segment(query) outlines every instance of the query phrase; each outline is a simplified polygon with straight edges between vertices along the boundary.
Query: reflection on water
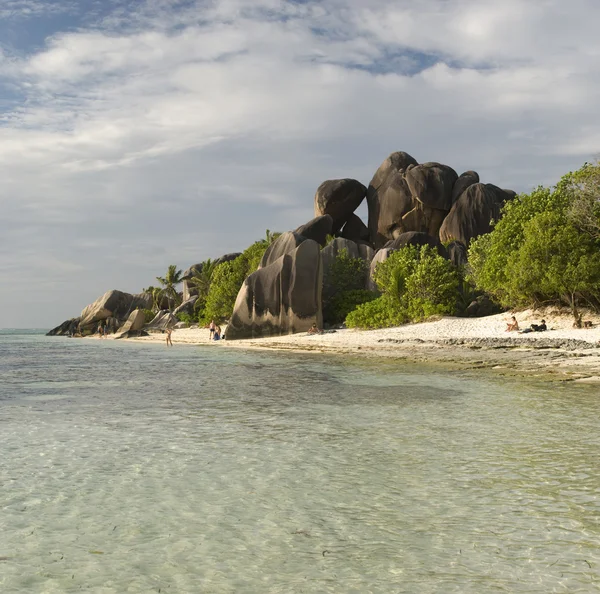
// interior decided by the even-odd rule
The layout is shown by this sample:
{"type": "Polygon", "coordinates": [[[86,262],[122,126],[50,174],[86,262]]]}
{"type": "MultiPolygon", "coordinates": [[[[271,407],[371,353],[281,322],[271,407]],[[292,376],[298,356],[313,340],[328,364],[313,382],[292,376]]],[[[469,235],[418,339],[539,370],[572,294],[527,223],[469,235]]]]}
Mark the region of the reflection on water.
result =
{"type": "Polygon", "coordinates": [[[599,401],[592,387],[502,383],[388,363],[231,352],[222,349],[180,348],[0,335],[0,592],[9,592],[334,592],[462,592],[593,592],[600,587],[599,401]]]}

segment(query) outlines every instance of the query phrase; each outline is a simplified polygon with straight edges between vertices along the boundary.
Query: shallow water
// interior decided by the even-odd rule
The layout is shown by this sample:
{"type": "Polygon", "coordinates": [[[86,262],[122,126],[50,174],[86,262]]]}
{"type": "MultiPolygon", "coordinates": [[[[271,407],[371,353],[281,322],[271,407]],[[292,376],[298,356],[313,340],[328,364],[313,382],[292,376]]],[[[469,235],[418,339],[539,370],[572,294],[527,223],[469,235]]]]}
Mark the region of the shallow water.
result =
{"type": "Polygon", "coordinates": [[[0,593],[137,592],[282,593],[297,592],[376,593],[591,592],[600,590],[600,431],[600,400],[594,387],[508,382],[391,363],[192,347],[77,340],[0,332],[0,593]]]}

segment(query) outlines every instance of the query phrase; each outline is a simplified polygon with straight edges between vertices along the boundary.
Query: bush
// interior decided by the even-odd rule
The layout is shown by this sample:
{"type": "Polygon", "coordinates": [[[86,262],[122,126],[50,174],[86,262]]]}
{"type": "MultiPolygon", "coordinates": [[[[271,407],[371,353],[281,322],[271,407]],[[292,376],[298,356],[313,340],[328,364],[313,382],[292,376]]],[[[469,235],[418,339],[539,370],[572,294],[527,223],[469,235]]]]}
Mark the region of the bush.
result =
{"type": "Polygon", "coordinates": [[[177,319],[181,322],[183,322],[191,325],[192,324],[196,322],[196,321],[190,314],[183,312],[181,312],[176,314],[177,319]]]}
{"type": "Polygon", "coordinates": [[[328,269],[324,271],[324,288],[322,298],[322,302],[324,322],[328,324],[334,324],[343,322],[347,314],[354,309],[351,305],[353,299],[358,299],[354,306],[372,299],[370,292],[364,290],[365,282],[367,275],[367,263],[361,258],[354,258],[350,256],[347,249],[342,249],[332,262],[328,269]],[[357,290],[362,293],[355,293],[357,290]]]}
{"type": "Polygon", "coordinates": [[[378,298],[378,294],[364,289],[355,289],[336,294],[330,301],[326,309],[324,309],[324,319],[330,324],[339,324],[345,321],[348,315],[360,305],[370,302],[378,298]]]}
{"type": "Polygon", "coordinates": [[[244,281],[251,273],[255,272],[266,250],[272,241],[277,238],[280,234],[267,232],[268,239],[258,241],[251,245],[235,260],[218,265],[213,271],[209,290],[202,308],[199,312],[199,324],[206,324],[213,320],[220,323],[231,317],[237,296],[244,281]]]}
{"type": "Polygon", "coordinates": [[[469,251],[470,278],[477,288],[484,291],[505,307],[534,306],[565,303],[569,305],[577,317],[577,303],[583,300],[589,303],[597,302],[600,295],[600,241],[583,228],[578,228],[572,213],[572,201],[577,198],[578,187],[575,181],[580,171],[563,177],[554,189],[539,188],[530,194],[520,196],[506,205],[503,210],[503,216],[490,233],[472,242],[469,251]]]}
{"type": "Polygon", "coordinates": [[[396,326],[403,324],[409,321],[405,311],[399,307],[398,301],[391,299],[389,296],[383,295],[374,300],[364,303],[348,314],[346,318],[346,325],[351,328],[360,328],[365,329],[382,328],[396,326]]]}
{"type": "Polygon", "coordinates": [[[144,323],[147,324],[151,322],[156,316],[156,313],[150,309],[144,309],[140,310],[144,313],[144,323]]]}
{"type": "Polygon", "coordinates": [[[419,321],[434,315],[455,313],[459,294],[459,275],[451,263],[440,256],[428,246],[407,246],[391,254],[387,260],[378,264],[374,272],[374,280],[383,294],[380,298],[361,305],[346,318],[346,323],[349,327],[372,328],[395,326],[411,321],[419,321]]]}

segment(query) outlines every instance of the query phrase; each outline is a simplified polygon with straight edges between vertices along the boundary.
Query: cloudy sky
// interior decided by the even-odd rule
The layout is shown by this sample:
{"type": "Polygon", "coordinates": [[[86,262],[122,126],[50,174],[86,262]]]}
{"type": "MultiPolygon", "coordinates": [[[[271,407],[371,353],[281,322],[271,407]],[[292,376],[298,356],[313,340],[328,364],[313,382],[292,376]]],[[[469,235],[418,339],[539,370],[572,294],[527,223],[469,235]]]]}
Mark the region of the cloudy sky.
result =
{"type": "Polygon", "coordinates": [[[318,0],[0,0],[0,327],[52,327],[72,316],[111,287],[133,292],[149,285],[173,263],[181,267],[245,247],[268,229],[285,231],[312,218],[314,191],[324,179],[354,177],[366,184],[390,151],[405,150],[421,162],[440,161],[462,171],[475,168],[484,181],[521,191],[552,182],[600,152],[599,92],[600,88],[600,2],[589,0],[318,0]]]}

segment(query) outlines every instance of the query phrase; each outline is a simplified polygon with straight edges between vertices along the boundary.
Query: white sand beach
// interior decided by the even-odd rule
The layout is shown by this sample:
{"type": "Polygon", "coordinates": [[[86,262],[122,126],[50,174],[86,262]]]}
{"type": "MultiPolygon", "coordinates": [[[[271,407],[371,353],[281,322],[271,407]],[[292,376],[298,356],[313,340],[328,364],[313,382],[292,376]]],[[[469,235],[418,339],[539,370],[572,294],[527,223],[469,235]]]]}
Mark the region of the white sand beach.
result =
{"type": "MultiPolygon", "coordinates": [[[[284,351],[353,354],[365,357],[385,357],[417,362],[438,363],[461,368],[490,368],[500,373],[545,375],[560,379],[593,382],[600,381],[600,316],[589,314],[583,317],[593,323],[593,328],[573,329],[573,317],[566,311],[550,308],[542,310],[514,312],[521,329],[545,319],[548,327],[548,331],[523,334],[506,331],[506,321],[512,313],[505,313],[482,318],[468,318],[446,317],[433,321],[375,330],[336,329],[315,335],[304,333],[291,335],[234,341],[210,341],[208,329],[195,327],[175,330],[172,336],[174,345],[207,345],[216,348],[270,349],[284,351]]],[[[158,333],[145,337],[129,339],[142,342],[165,342],[165,334],[158,333]]]]}

